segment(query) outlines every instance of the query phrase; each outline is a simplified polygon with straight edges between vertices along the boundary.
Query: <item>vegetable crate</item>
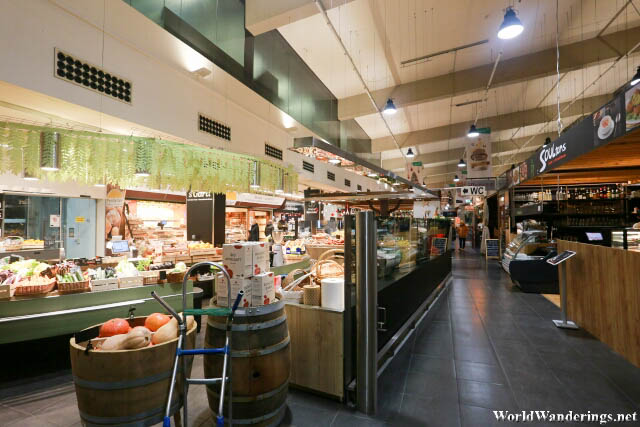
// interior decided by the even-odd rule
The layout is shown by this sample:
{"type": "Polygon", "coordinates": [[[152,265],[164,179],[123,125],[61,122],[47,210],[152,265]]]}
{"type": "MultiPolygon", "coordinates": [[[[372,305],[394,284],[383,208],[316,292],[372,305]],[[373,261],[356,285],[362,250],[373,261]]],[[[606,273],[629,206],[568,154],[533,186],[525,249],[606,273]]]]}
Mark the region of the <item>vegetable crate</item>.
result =
{"type": "Polygon", "coordinates": [[[143,271],[140,273],[143,279],[143,284],[146,285],[153,285],[158,283],[159,279],[159,271],[155,270],[157,271],[143,271]]]}
{"type": "Polygon", "coordinates": [[[91,287],[93,292],[105,291],[119,289],[118,278],[108,278],[110,279],[91,280],[91,287]]]}
{"type": "Polygon", "coordinates": [[[9,299],[12,295],[11,296],[12,292],[11,285],[7,284],[5,285],[0,285],[0,300],[5,299],[9,299]]]}
{"type": "Polygon", "coordinates": [[[191,256],[213,255],[217,255],[218,251],[214,248],[211,248],[207,249],[190,249],[189,251],[191,256]]]}
{"type": "Polygon", "coordinates": [[[85,281],[73,282],[58,282],[58,291],[61,293],[75,293],[84,292],[90,290],[90,280],[83,280],[85,281]]]}
{"type": "Polygon", "coordinates": [[[134,287],[143,286],[144,282],[143,277],[141,276],[134,276],[132,277],[123,277],[118,279],[119,284],[119,288],[129,288],[134,287]]]}

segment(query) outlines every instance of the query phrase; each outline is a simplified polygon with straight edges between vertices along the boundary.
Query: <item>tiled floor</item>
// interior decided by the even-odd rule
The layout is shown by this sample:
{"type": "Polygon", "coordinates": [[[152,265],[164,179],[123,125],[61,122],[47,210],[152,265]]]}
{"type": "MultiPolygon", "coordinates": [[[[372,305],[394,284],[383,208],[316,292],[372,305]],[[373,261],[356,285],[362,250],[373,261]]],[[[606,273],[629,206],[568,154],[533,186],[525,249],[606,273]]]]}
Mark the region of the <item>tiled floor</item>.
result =
{"type": "MultiPolygon", "coordinates": [[[[486,265],[482,258],[469,251],[455,255],[453,277],[449,294],[431,322],[412,338],[379,379],[378,413],[372,418],[350,410],[337,402],[291,389],[284,426],[367,426],[371,425],[418,426],[490,426],[508,424],[496,422],[491,410],[536,410],[629,413],[638,411],[640,403],[640,371],[583,331],[557,330],[550,320],[559,317],[559,309],[540,295],[519,293],[495,262],[486,265]]],[[[14,385],[0,385],[0,426],[69,426],[80,425],[70,372],[58,372],[45,378],[14,385]]],[[[190,426],[213,425],[203,386],[193,386],[189,394],[190,426]]],[[[194,375],[202,375],[202,363],[199,357],[194,364],[194,375]]],[[[550,425],[543,423],[528,423],[527,425],[550,425]]]]}

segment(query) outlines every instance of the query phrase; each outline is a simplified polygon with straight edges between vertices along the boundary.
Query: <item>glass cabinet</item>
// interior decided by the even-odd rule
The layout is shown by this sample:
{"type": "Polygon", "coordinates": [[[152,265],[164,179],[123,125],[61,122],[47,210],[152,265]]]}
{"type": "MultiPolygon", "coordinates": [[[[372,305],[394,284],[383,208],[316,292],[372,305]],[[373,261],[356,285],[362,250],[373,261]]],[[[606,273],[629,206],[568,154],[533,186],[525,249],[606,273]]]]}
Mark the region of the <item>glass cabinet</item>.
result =
{"type": "Polygon", "coordinates": [[[627,228],[623,230],[615,230],[611,232],[611,247],[635,251],[640,251],[640,230],[631,228],[627,228]]]}

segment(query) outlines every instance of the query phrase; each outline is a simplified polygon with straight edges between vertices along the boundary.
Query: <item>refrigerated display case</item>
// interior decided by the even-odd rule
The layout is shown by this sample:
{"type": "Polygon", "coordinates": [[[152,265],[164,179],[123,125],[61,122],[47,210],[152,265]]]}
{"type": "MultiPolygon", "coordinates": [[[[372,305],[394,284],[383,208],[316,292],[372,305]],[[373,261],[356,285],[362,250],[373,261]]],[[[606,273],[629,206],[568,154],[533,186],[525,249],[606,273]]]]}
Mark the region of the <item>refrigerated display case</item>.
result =
{"type": "Polygon", "coordinates": [[[526,292],[535,292],[558,293],[558,282],[557,267],[548,264],[545,260],[557,254],[556,243],[548,239],[546,231],[540,230],[529,230],[518,234],[507,246],[502,257],[502,267],[510,276],[513,282],[526,292]]]}
{"type": "Polygon", "coordinates": [[[615,230],[611,232],[611,247],[616,248],[635,251],[640,251],[640,229],[627,228],[622,230],[615,230]]]}

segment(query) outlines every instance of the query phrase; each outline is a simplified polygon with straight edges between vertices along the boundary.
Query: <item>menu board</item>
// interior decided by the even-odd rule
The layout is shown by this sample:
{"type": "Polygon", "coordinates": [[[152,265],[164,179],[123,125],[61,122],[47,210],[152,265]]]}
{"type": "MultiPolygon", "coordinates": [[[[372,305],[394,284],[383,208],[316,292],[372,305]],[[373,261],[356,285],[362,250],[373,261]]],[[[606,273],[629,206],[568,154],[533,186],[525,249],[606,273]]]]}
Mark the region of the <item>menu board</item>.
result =
{"type": "Polygon", "coordinates": [[[441,255],[445,253],[446,252],[447,244],[447,238],[434,238],[432,242],[431,253],[433,255],[441,255]]]}
{"type": "Polygon", "coordinates": [[[488,259],[492,258],[499,259],[500,257],[500,246],[499,239],[487,239],[485,240],[486,244],[486,258],[488,259]]]}

